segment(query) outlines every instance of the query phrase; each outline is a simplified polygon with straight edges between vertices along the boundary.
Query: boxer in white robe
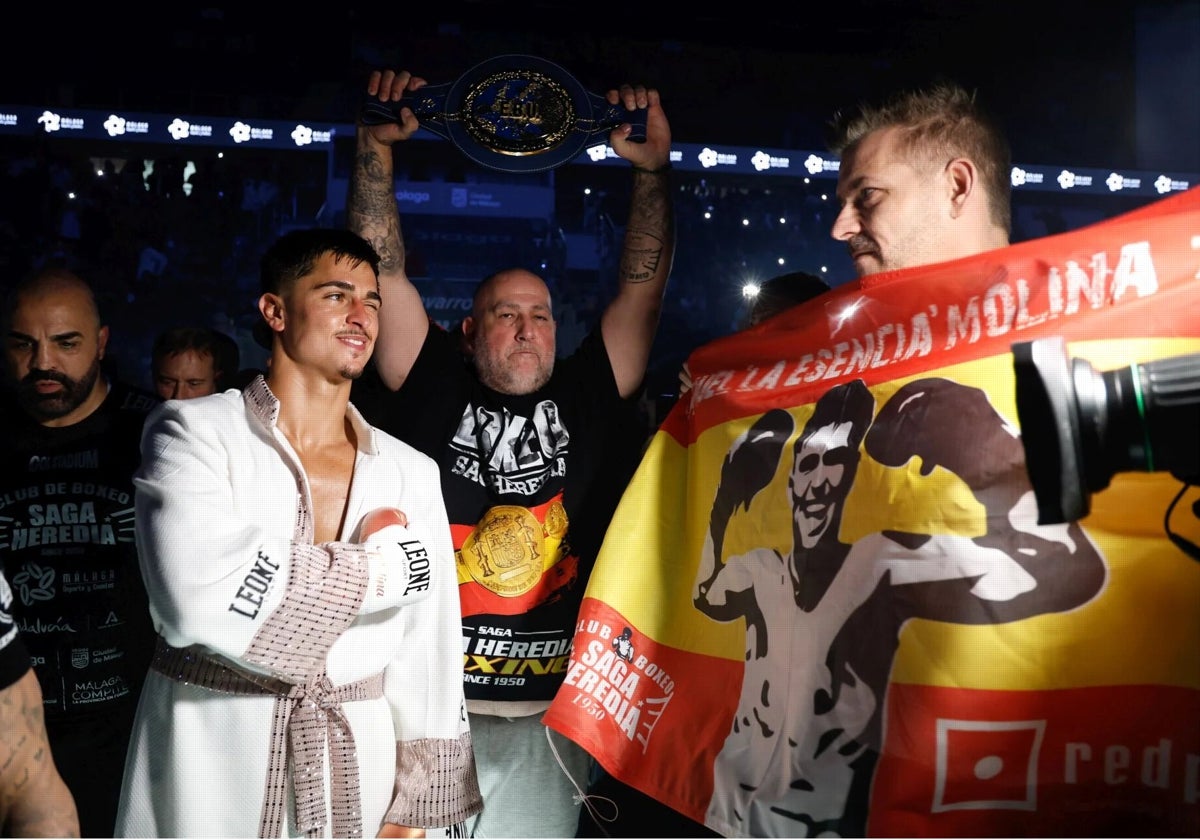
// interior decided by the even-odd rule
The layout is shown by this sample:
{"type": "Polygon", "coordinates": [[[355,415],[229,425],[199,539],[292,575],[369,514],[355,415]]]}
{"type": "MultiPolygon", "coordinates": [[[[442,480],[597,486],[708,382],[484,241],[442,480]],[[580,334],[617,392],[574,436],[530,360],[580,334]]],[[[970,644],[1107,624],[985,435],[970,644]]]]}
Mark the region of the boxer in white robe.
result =
{"type": "Polygon", "coordinates": [[[160,643],[137,712],[118,816],[118,836],[422,836],[422,829],[455,825],[482,808],[463,701],[460,614],[450,533],[435,462],[368,424],[349,401],[349,387],[373,349],[379,300],[375,251],[348,231],[321,230],[287,233],[264,257],[264,293],[258,305],[273,336],[269,372],[244,389],[160,406],[147,421],[136,487],[138,549],[160,643]]]}

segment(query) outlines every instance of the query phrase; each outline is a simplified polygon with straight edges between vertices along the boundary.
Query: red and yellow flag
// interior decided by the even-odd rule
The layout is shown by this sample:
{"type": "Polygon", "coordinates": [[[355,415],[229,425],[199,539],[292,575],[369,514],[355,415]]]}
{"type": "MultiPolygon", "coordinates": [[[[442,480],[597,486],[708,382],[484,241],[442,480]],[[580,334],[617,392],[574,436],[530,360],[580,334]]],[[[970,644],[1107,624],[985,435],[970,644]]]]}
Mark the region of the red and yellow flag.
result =
{"type": "Polygon", "coordinates": [[[617,511],[593,571],[578,622],[569,672],[544,722],[582,745],[615,777],[726,836],[909,836],[1200,835],[1200,565],[1166,535],[1200,543],[1199,490],[1186,488],[1167,472],[1118,472],[1079,522],[1039,526],[1020,435],[1016,409],[1012,344],[1055,336],[1100,371],[1200,352],[1200,188],[1100,224],[957,261],[875,276],[839,288],[750,330],[709,343],[688,360],[695,384],[658,430],[617,511]]]}

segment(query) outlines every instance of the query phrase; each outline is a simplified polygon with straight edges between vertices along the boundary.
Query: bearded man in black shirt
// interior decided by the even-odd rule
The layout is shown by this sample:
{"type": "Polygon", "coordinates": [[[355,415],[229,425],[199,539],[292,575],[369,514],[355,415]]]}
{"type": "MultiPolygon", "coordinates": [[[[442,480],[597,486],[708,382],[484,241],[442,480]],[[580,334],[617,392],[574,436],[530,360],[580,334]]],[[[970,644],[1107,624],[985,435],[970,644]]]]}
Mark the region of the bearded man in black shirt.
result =
{"type": "Polygon", "coordinates": [[[138,464],[141,428],[146,414],[159,400],[153,395],[110,380],[101,369],[110,333],[101,321],[94,294],[85,281],[67,269],[51,265],[36,272],[14,288],[5,308],[5,358],[9,385],[15,393],[3,421],[4,446],[0,471],[0,558],[13,591],[12,615],[28,650],[44,696],[46,725],[54,760],[77,803],[83,837],[111,837],[132,720],[154,639],[135,547],[132,476],[138,464]]]}

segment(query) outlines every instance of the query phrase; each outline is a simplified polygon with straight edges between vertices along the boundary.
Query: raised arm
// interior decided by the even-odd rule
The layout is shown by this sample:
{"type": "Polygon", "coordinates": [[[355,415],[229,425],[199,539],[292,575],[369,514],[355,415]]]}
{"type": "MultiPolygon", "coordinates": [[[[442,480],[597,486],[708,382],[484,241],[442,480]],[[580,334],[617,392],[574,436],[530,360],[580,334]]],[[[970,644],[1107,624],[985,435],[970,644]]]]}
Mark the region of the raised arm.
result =
{"type": "Polygon", "coordinates": [[[769,485],[778,467],[780,458],[795,426],[791,413],[783,409],[773,409],[763,415],[734,440],[722,464],[693,590],[693,604],[701,611],[718,620],[729,620],[747,614],[747,604],[736,601],[731,595],[746,589],[754,576],[743,570],[760,561],[754,557],[728,567],[724,559],[724,538],[728,524],[737,510],[748,511],[755,497],[769,485]]]}
{"type": "MultiPolygon", "coordinates": [[[[379,330],[374,357],[381,380],[392,390],[400,388],[409,373],[427,334],[429,320],[419,293],[407,276],[405,269],[405,249],[395,194],[392,144],[410,137],[420,126],[410,108],[401,110],[402,122],[370,126],[358,123],[355,159],[347,199],[347,227],[372,244],[380,255],[380,282],[383,304],[380,311],[379,330]]],[[[388,71],[372,71],[368,84],[368,94],[384,102],[398,101],[407,93],[425,85],[425,80],[405,72],[388,71]]]]}
{"type": "Polygon", "coordinates": [[[903,547],[906,562],[892,565],[892,583],[908,583],[906,600],[923,618],[960,623],[988,624],[1074,609],[1094,598],[1104,588],[1108,574],[1104,558],[1078,523],[1037,526],[1037,506],[1025,466],[1023,449],[1016,428],[995,409],[986,391],[945,378],[929,377],[907,382],[883,405],[864,441],[865,452],[886,467],[907,468],[914,458],[920,458],[920,475],[929,475],[936,467],[960,478],[983,508],[986,534],[964,537],[885,531],[884,536],[903,547]]]}
{"type": "Polygon", "coordinates": [[[629,142],[630,124],[623,124],[610,133],[610,144],[616,153],[633,164],[633,181],[630,211],[624,237],[618,276],[618,292],[602,316],[602,333],[619,391],[623,397],[631,396],[642,383],[660,316],[663,297],[672,265],[675,244],[673,201],[669,180],[670,131],[657,90],[626,85],[608,92],[608,101],[614,105],[620,100],[628,110],[647,107],[646,141],[642,143],[629,142]]]}
{"type": "Polygon", "coordinates": [[[75,803],[53,761],[44,723],[42,693],[34,671],[30,669],[15,683],[0,691],[0,830],[8,837],[79,837],[80,831],[75,803]]]}

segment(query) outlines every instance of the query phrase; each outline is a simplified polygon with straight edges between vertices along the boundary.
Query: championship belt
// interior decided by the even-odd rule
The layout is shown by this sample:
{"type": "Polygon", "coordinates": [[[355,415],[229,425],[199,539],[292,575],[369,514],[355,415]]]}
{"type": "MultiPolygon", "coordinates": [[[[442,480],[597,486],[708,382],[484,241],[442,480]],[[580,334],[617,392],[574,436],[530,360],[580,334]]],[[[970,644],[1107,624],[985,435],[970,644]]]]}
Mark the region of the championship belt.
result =
{"type": "Polygon", "coordinates": [[[612,129],[628,121],[632,127],[629,141],[644,142],[646,135],[646,108],[627,111],[621,103],[610,105],[605,97],[588,93],[570,73],[550,61],[527,55],[514,54],[495,57],[474,66],[453,83],[425,86],[395,102],[383,102],[371,96],[360,109],[360,121],[367,126],[400,121],[400,109],[409,107],[423,126],[450,141],[471,160],[484,167],[514,173],[547,171],[574,159],[590,143],[601,142],[612,129]]]}

